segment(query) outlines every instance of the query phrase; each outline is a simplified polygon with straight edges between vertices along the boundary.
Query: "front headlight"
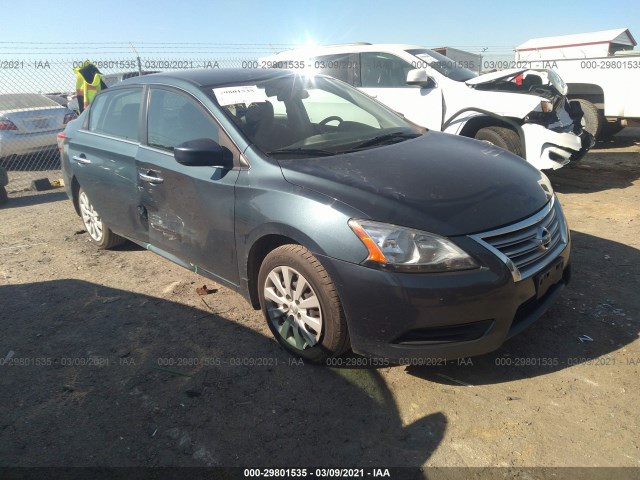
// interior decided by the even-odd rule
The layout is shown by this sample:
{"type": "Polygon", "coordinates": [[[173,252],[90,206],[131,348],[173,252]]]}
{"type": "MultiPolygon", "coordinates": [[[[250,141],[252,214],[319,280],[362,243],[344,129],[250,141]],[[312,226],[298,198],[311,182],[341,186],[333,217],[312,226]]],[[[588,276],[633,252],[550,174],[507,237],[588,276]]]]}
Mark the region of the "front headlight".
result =
{"type": "Polygon", "coordinates": [[[366,247],[369,253],[365,263],[396,270],[419,272],[439,272],[465,270],[479,268],[478,263],[466,253],[446,238],[425,232],[373,221],[352,219],[348,222],[350,227],[366,247]]]}
{"type": "Polygon", "coordinates": [[[554,191],[551,183],[548,177],[542,172],[540,172],[540,178],[538,181],[538,183],[543,190],[547,198],[547,200],[549,200],[553,197],[554,191]]]}

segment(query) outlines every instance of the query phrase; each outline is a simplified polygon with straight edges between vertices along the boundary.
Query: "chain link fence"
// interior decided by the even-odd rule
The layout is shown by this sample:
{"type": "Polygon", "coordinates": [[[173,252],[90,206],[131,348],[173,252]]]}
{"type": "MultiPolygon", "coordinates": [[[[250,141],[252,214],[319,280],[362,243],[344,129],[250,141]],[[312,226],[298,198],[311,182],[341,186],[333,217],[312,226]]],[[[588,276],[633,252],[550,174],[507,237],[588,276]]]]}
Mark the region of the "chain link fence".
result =
{"type": "MultiPolygon", "coordinates": [[[[59,59],[53,60],[30,59],[26,60],[5,60],[0,57],[0,166],[8,172],[9,183],[6,188],[9,194],[31,189],[34,180],[45,179],[54,182],[61,178],[59,153],[57,149],[57,134],[64,130],[66,124],[74,118],[77,107],[75,96],[76,77],[73,70],[91,56],[74,60],[59,59]]],[[[126,58],[97,60],[91,59],[103,75],[103,79],[107,87],[125,78],[143,73],[185,69],[248,67],[256,63],[256,58],[233,58],[190,58],[186,59],[164,58],[126,58]]]]}
{"type": "MultiPolygon", "coordinates": [[[[9,194],[32,189],[34,180],[45,179],[54,182],[61,179],[60,162],[56,136],[72,118],[77,104],[74,99],[76,78],[73,70],[89,59],[99,68],[107,87],[125,78],[143,73],[188,69],[245,68],[260,68],[259,58],[275,52],[273,46],[266,45],[240,51],[245,56],[233,56],[236,52],[227,53],[217,52],[212,56],[183,55],[179,58],[127,56],[116,58],[107,58],[89,50],[80,54],[73,50],[74,59],[63,59],[57,54],[50,58],[43,58],[28,54],[21,58],[0,52],[0,166],[8,172],[9,183],[7,189],[9,194]]],[[[487,70],[513,59],[513,54],[482,52],[481,65],[487,70]]]]}

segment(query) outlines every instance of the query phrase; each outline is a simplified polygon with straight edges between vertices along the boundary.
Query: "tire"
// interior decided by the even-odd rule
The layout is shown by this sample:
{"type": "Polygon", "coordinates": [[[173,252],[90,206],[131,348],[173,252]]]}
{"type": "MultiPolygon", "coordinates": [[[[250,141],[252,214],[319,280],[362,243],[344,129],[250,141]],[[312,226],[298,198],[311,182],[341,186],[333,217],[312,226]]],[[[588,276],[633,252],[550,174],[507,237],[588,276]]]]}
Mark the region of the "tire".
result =
{"type": "Polygon", "coordinates": [[[583,99],[575,99],[571,101],[578,103],[583,113],[583,128],[592,135],[597,140],[599,139],[605,119],[603,115],[593,103],[583,99]]]}
{"type": "Polygon", "coordinates": [[[308,249],[299,245],[289,244],[278,247],[266,256],[260,268],[258,282],[260,304],[267,323],[274,336],[283,347],[296,356],[317,363],[324,361],[328,358],[339,356],[349,349],[350,345],[346,321],[339,297],[334,285],[326,271],[314,255],[308,249]],[[302,290],[296,291],[300,285],[302,290]],[[305,301],[308,306],[303,308],[305,301]]]}
{"type": "Polygon", "coordinates": [[[78,193],[78,201],[82,220],[86,230],[89,235],[90,241],[100,249],[107,249],[115,247],[124,243],[126,239],[112,232],[102,219],[94,208],[88,196],[81,187],[78,193]]]}
{"type": "Polygon", "coordinates": [[[4,187],[0,187],[0,205],[1,205],[5,204],[8,200],[8,195],[5,187],[3,186],[4,187]]]}
{"type": "Polygon", "coordinates": [[[483,141],[500,147],[518,156],[523,157],[522,143],[518,133],[508,128],[495,126],[481,128],[475,135],[475,139],[483,141]]]}

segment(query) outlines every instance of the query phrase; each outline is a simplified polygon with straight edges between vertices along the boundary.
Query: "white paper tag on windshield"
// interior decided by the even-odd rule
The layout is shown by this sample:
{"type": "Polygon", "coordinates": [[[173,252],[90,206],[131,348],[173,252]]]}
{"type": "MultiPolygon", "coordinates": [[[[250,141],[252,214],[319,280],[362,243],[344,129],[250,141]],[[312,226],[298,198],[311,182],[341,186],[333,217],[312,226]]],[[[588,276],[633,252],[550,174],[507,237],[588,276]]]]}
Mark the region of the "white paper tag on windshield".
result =
{"type": "Polygon", "coordinates": [[[267,102],[267,97],[265,91],[254,85],[252,86],[240,86],[232,87],[214,88],[213,92],[218,102],[221,106],[225,106],[237,104],[243,104],[247,106],[252,103],[267,102]]]}

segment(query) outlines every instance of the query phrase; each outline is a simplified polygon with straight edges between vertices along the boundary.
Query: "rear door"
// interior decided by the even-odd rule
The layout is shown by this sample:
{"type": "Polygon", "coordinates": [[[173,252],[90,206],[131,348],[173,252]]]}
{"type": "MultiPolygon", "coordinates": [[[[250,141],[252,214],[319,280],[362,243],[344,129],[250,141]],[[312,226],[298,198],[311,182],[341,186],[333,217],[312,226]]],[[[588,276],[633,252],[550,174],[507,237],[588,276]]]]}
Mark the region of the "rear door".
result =
{"type": "Polygon", "coordinates": [[[142,87],[130,87],[104,91],[95,98],[90,108],[88,122],[69,139],[69,155],[73,171],[81,187],[85,190],[95,209],[110,228],[118,234],[141,241],[145,240],[145,234],[138,219],[137,208],[138,204],[136,158],[139,147],[139,130],[142,87]]]}
{"type": "Polygon", "coordinates": [[[205,107],[197,100],[184,91],[160,86],[151,86],[148,93],[147,132],[147,142],[140,150],[137,158],[138,184],[141,194],[141,211],[147,226],[149,242],[152,246],[193,265],[195,270],[205,270],[210,274],[237,285],[238,279],[234,234],[234,189],[239,173],[239,152],[205,107]],[[187,166],[178,163],[173,156],[173,148],[183,142],[201,138],[209,138],[232,151],[237,168],[231,170],[211,167],[187,166]]]}

